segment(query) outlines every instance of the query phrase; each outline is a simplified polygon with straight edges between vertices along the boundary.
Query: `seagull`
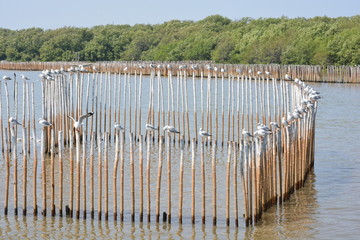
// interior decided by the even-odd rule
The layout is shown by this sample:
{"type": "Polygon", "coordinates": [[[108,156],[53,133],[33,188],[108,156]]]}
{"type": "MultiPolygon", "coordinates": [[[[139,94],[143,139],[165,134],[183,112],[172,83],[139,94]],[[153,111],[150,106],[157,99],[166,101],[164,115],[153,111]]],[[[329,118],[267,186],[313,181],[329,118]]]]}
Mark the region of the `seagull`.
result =
{"type": "Polygon", "coordinates": [[[275,128],[280,128],[278,124],[275,122],[270,122],[270,125],[274,127],[275,128]]]}
{"type": "Polygon", "coordinates": [[[31,80],[29,78],[24,75],[21,75],[21,78],[24,80],[31,80]]]}
{"type": "Polygon", "coordinates": [[[225,69],[221,68],[221,70],[220,70],[222,73],[228,71],[225,69]]]}
{"type": "Polygon", "coordinates": [[[128,70],[128,69],[127,65],[123,70],[124,72],[128,70]]]}
{"type": "Polygon", "coordinates": [[[237,73],[241,74],[242,72],[242,70],[237,68],[236,71],[237,73]]]}
{"type": "Polygon", "coordinates": [[[259,75],[262,75],[262,72],[261,71],[257,71],[258,76],[259,75]]]}
{"type": "Polygon", "coordinates": [[[145,67],[143,65],[139,65],[140,70],[141,69],[144,69],[145,67]]]}
{"type": "Polygon", "coordinates": [[[21,125],[14,117],[10,117],[9,120],[9,122],[10,124],[14,124],[21,125]]]}
{"type": "Polygon", "coordinates": [[[9,77],[5,75],[4,77],[3,75],[3,80],[11,80],[13,79],[9,77]]]}
{"type": "Polygon", "coordinates": [[[269,76],[272,74],[268,71],[265,71],[265,74],[269,76]]]}
{"type": "Polygon", "coordinates": [[[282,118],[282,123],[285,127],[289,126],[289,122],[285,119],[285,117],[282,118]]]}
{"type": "Polygon", "coordinates": [[[252,133],[251,135],[250,132],[245,130],[244,128],[242,131],[242,134],[247,137],[253,137],[252,133]]]}
{"type": "Polygon", "coordinates": [[[68,115],[67,117],[71,119],[71,121],[72,119],[74,123],[73,125],[75,129],[78,129],[83,123],[83,121],[84,119],[89,117],[93,115],[95,113],[93,112],[87,112],[89,113],[80,116],[77,122],[73,117],[72,117],[68,115]]]}
{"type": "Polygon", "coordinates": [[[249,69],[248,72],[250,74],[252,74],[252,69],[249,69]]]}
{"type": "Polygon", "coordinates": [[[151,131],[154,130],[159,130],[159,127],[156,127],[150,124],[147,124],[146,122],[146,129],[151,131]]]}
{"type": "Polygon", "coordinates": [[[43,125],[45,127],[53,125],[53,124],[42,118],[39,118],[38,123],[39,121],[39,124],[43,125]]]}
{"type": "Polygon", "coordinates": [[[197,65],[191,65],[191,69],[195,70],[198,69],[197,65]]]}
{"type": "Polygon", "coordinates": [[[292,79],[290,75],[288,73],[286,74],[285,75],[285,79],[287,80],[291,80],[292,79]]]}
{"type": "Polygon", "coordinates": [[[180,133],[180,132],[176,130],[173,126],[168,126],[170,125],[166,126],[162,129],[165,131],[167,131],[173,133],[180,133]]]}
{"type": "Polygon", "coordinates": [[[212,135],[207,132],[203,130],[201,129],[203,128],[200,128],[199,133],[200,136],[205,137],[211,137],[212,135]]]}
{"type": "Polygon", "coordinates": [[[271,133],[271,131],[267,131],[263,129],[258,129],[260,130],[255,131],[253,135],[256,137],[262,137],[266,136],[266,135],[271,133]]]}
{"type": "Polygon", "coordinates": [[[170,69],[172,69],[172,65],[171,64],[167,64],[167,68],[170,69]]]}
{"type": "Polygon", "coordinates": [[[149,66],[151,67],[149,68],[155,68],[156,66],[156,65],[151,63],[149,66]]]}
{"type": "Polygon", "coordinates": [[[118,129],[122,131],[123,130],[124,130],[126,129],[119,124],[115,123],[114,126],[115,129],[118,129]]]}

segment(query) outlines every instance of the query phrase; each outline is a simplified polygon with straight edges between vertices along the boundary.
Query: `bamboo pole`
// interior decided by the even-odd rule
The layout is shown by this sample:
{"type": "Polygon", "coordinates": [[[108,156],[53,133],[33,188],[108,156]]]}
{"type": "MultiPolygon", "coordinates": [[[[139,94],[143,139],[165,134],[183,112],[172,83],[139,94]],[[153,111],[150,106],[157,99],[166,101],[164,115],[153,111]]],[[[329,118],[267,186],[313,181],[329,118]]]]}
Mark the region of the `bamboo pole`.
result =
{"type": "Polygon", "coordinates": [[[200,162],[201,167],[202,183],[202,224],[205,224],[206,210],[206,190],[205,186],[206,184],[205,171],[205,167],[204,150],[204,143],[202,140],[201,144],[200,157],[201,164],[200,162]]]}
{"type": "Polygon", "coordinates": [[[55,159],[55,136],[54,129],[51,129],[51,140],[50,151],[51,155],[50,162],[50,171],[51,185],[50,183],[51,189],[51,195],[50,206],[51,216],[55,216],[55,175],[54,171],[55,171],[54,167],[55,159]]]}
{"type": "Polygon", "coordinates": [[[82,140],[83,140],[82,144],[83,148],[82,159],[82,182],[83,208],[83,218],[86,219],[86,212],[87,206],[86,208],[87,198],[87,193],[86,188],[87,190],[86,183],[87,183],[86,178],[86,170],[87,166],[86,161],[87,157],[86,155],[87,137],[87,133],[88,132],[84,131],[82,140]]]}
{"type": "Polygon", "coordinates": [[[196,182],[195,165],[195,150],[196,138],[193,138],[191,144],[191,150],[192,156],[191,161],[192,161],[191,165],[192,179],[192,192],[191,199],[192,197],[191,206],[191,214],[192,224],[195,224],[195,186],[196,182]]]}
{"type": "MultiPolygon", "coordinates": [[[[148,137],[147,146],[147,151],[146,155],[147,161],[147,168],[146,172],[147,184],[147,219],[149,223],[151,220],[151,194],[150,187],[151,181],[150,177],[151,163],[151,158],[150,145],[150,141],[148,137]]],[[[149,132],[148,133],[149,135],[149,132]]]]}
{"type": "Polygon", "coordinates": [[[58,136],[58,146],[59,170],[59,207],[58,205],[59,211],[59,216],[62,217],[63,215],[63,155],[64,145],[63,147],[64,140],[63,131],[59,131],[58,136]]]}
{"type": "Polygon", "coordinates": [[[162,157],[163,145],[163,138],[161,135],[159,143],[159,149],[158,166],[157,182],[156,193],[156,222],[158,223],[160,219],[160,194],[161,184],[162,166],[162,161],[163,155],[162,157]]]}
{"type": "Polygon", "coordinates": [[[172,183],[171,174],[171,138],[170,134],[168,134],[167,149],[167,166],[168,184],[168,213],[167,211],[168,219],[168,223],[171,223],[171,198],[172,194],[171,181],[172,183]]]}
{"type": "Polygon", "coordinates": [[[182,224],[183,200],[183,182],[184,168],[184,164],[183,160],[184,156],[184,149],[185,141],[183,136],[182,135],[181,144],[180,161],[179,179],[179,207],[178,211],[179,217],[179,223],[182,224]]]}
{"type": "MultiPolygon", "coordinates": [[[[36,129],[34,128],[32,129],[33,141],[33,163],[33,210],[34,216],[37,216],[38,211],[37,202],[37,164],[38,160],[37,155],[37,148],[36,143],[37,145],[36,133],[36,129]]],[[[5,136],[7,136],[6,132],[5,131],[5,136]]]]}
{"type": "Polygon", "coordinates": [[[124,219],[124,146],[125,136],[125,132],[121,132],[120,141],[120,220],[123,221],[124,219]]]}
{"type": "Polygon", "coordinates": [[[101,220],[102,214],[102,155],[101,151],[102,145],[102,137],[100,133],[98,136],[98,173],[98,220],[101,220]]]}
{"type": "Polygon", "coordinates": [[[135,220],[135,179],[134,174],[135,176],[134,154],[133,138],[133,134],[131,132],[130,135],[130,157],[130,176],[131,182],[130,186],[131,190],[131,221],[134,222],[135,220]]]}
{"type": "Polygon", "coordinates": [[[113,170],[113,195],[114,201],[113,199],[114,217],[115,222],[117,219],[117,173],[119,162],[119,131],[116,131],[115,129],[115,160],[113,170]]]}
{"type": "Polygon", "coordinates": [[[9,201],[9,196],[10,178],[10,159],[9,152],[8,139],[8,135],[7,128],[5,128],[4,135],[4,145],[5,153],[6,171],[5,190],[5,194],[4,211],[4,215],[7,215],[8,213],[9,201]]]}
{"type": "Polygon", "coordinates": [[[108,190],[109,186],[108,181],[109,177],[108,156],[109,135],[108,131],[107,133],[106,131],[104,134],[104,173],[105,171],[104,177],[104,181],[105,193],[104,191],[105,199],[105,220],[108,220],[108,214],[109,216],[108,209],[108,202],[109,202],[108,198],[109,192],[108,190]]]}
{"type": "Polygon", "coordinates": [[[212,175],[213,197],[213,226],[216,226],[217,222],[217,191],[216,174],[216,149],[217,145],[216,142],[213,146],[212,153],[212,175]]]}
{"type": "Polygon", "coordinates": [[[226,166],[226,225],[229,226],[230,224],[230,170],[231,156],[231,152],[232,144],[230,141],[228,144],[228,154],[226,166]]]}
{"type": "Polygon", "coordinates": [[[143,195],[144,197],[143,190],[143,136],[141,135],[139,135],[139,178],[140,184],[139,182],[140,188],[140,198],[139,200],[140,204],[139,211],[140,213],[139,218],[140,222],[143,222],[143,195]]]}
{"type": "Polygon", "coordinates": [[[94,219],[94,211],[95,213],[94,206],[94,157],[95,139],[95,132],[91,132],[91,138],[90,154],[90,210],[91,218],[94,219]]]}
{"type": "Polygon", "coordinates": [[[80,174],[81,168],[80,163],[80,133],[77,129],[77,131],[75,131],[76,145],[76,201],[76,207],[75,205],[76,211],[76,218],[79,219],[80,217],[80,188],[81,180],[80,182],[81,177],[80,174]]]}
{"type": "Polygon", "coordinates": [[[73,151],[73,129],[69,129],[69,146],[70,144],[69,153],[69,163],[70,177],[69,175],[70,181],[70,186],[69,201],[70,199],[69,208],[69,214],[72,218],[73,214],[73,210],[74,194],[74,170],[73,151]]]}
{"type": "Polygon", "coordinates": [[[42,213],[43,216],[46,216],[46,168],[45,155],[46,141],[45,143],[46,135],[45,129],[43,126],[42,130],[41,143],[41,153],[42,171],[42,204],[43,208],[42,213]]]}

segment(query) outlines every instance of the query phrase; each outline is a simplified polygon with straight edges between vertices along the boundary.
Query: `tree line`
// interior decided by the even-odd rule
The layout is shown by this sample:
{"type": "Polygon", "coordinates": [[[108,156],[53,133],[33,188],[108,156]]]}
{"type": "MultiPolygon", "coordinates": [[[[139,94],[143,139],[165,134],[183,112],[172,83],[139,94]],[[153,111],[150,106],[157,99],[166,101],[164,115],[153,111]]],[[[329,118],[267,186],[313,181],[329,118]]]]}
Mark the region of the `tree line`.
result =
{"type": "Polygon", "coordinates": [[[331,17],[297,18],[291,19],[286,17],[276,18],[262,18],[258,19],[244,18],[237,20],[232,20],[219,15],[213,15],[199,21],[186,21],[172,20],[161,24],[109,25],[95,26],[91,28],[64,27],[52,30],[46,30],[39,28],[34,28],[15,30],[0,28],[0,60],[15,61],[143,61],[166,61],[211,60],[218,63],[267,64],[333,65],[360,65],[360,16],[329,18],[331,17]]]}

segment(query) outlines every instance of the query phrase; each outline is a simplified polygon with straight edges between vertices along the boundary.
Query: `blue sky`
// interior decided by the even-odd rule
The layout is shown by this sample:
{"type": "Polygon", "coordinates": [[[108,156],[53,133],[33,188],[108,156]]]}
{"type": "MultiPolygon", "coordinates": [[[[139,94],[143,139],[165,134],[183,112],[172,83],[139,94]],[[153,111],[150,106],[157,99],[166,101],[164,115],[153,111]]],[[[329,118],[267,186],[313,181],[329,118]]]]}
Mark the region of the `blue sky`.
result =
{"type": "Polygon", "coordinates": [[[84,27],[90,27],[98,25],[115,24],[156,24],[161,23],[175,19],[180,20],[190,20],[197,21],[214,14],[219,14],[232,20],[242,19],[242,17],[261,18],[277,17],[286,16],[290,18],[303,17],[308,18],[316,16],[325,16],[332,17],[360,15],[360,0],[254,0],[208,0],[204,1],[190,0],[175,1],[167,0],[131,0],[127,1],[115,0],[86,1],[82,0],[64,0],[60,1],[46,0],[0,0],[0,27],[7,28],[15,30],[33,27],[39,27],[45,29],[53,29],[65,26],[84,27]]]}

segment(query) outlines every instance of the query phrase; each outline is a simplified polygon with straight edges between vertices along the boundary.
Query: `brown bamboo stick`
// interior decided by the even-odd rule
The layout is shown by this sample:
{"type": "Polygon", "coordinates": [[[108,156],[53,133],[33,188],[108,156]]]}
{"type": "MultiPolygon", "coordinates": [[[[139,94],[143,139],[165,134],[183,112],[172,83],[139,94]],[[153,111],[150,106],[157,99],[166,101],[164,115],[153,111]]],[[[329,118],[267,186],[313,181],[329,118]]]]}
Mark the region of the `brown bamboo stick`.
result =
{"type": "Polygon", "coordinates": [[[160,219],[160,195],[161,185],[162,167],[162,161],[163,157],[162,155],[163,147],[163,143],[164,141],[162,135],[160,138],[159,144],[159,148],[158,167],[157,181],[156,194],[156,222],[158,223],[160,219]]]}
{"type": "Polygon", "coordinates": [[[80,158],[80,133],[77,129],[77,131],[75,131],[76,145],[76,201],[75,199],[76,204],[75,209],[76,207],[76,218],[79,219],[80,217],[80,188],[81,180],[80,182],[81,177],[80,158]]]}
{"type": "Polygon", "coordinates": [[[229,226],[230,224],[230,169],[231,159],[232,143],[230,142],[228,142],[228,154],[226,166],[226,225],[229,226]]]}
{"type": "Polygon", "coordinates": [[[119,162],[119,152],[120,154],[119,146],[119,131],[115,130],[115,159],[113,169],[113,197],[114,219],[116,222],[117,218],[117,195],[117,173],[119,162]]]}
{"type": "Polygon", "coordinates": [[[8,135],[7,128],[5,128],[4,131],[4,143],[5,155],[6,171],[5,190],[5,194],[4,211],[4,215],[7,215],[8,213],[9,201],[9,196],[10,178],[10,159],[8,141],[8,135]]]}
{"type": "Polygon", "coordinates": [[[105,220],[108,220],[109,211],[108,210],[108,205],[109,201],[108,197],[109,193],[108,189],[109,187],[108,178],[109,180],[109,174],[108,153],[109,138],[109,134],[110,133],[106,132],[104,134],[104,173],[105,171],[104,177],[104,181],[105,193],[104,191],[105,199],[105,220]]]}
{"type": "Polygon", "coordinates": [[[58,136],[58,150],[59,168],[59,207],[58,205],[59,211],[59,216],[62,217],[63,215],[63,175],[63,152],[64,148],[63,143],[64,145],[64,140],[63,131],[59,131],[58,136]]]}
{"type": "MultiPolygon", "coordinates": [[[[151,167],[151,158],[150,145],[150,141],[148,137],[147,136],[148,141],[147,142],[147,154],[146,152],[147,164],[146,174],[147,182],[147,219],[149,223],[151,220],[151,190],[150,186],[151,182],[151,177],[150,173],[151,167]]],[[[151,132],[146,133],[149,135],[150,133],[151,132]]]]}
{"type": "Polygon", "coordinates": [[[54,129],[51,129],[51,140],[50,151],[51,155],[50,162],[50,169],[51,189],[51,193],[50,206],[51,216],[55,216],[55,166],[54,168],[55,160],[55,136],[54,129]]]}
{"type": "MultiPolygon", "coordinates": [[[[184,159],[183,161],[184,155],[184,147],[185,143],[184,136],[182,136],[181,143],[180,161],[179,180],[179,206],[178,211],[179,219],[179,223],[182,224],[183,210],[183,184],[184,166],[184,159]]],[[[170,144],[170,141],[169,142],[170,144]]]]}
{"type": "Polygon", "coordinates": [[[92,219],[94,219],[94,211],[95,213],[94,206],[94,157],[95,139],[95,132],[91,132],[91,136],[90,151],[89,156],[90,154],[90,214],[92,219]]]}
{"type": "Polygon", "coordinates": [[[140,222],[143,222],[143,204],[144,206],[143,199],[144,194],[143,191],[143,136],[141,135],[139,135],[139,186],[140,190],[139,199],[140,206],[139,207],[139,218],[140,222]]]}
{"type": "Polygon", "coordinates": [[[191,200],[191,218],[192,224],[195,224],[195,186],[196,182],[195,165],[195,150],[196,138],[193,138],[191,144],[191,151],[192,155],[191,159],[191,163],[192,181],[192,187],[191,200]]]}
{"type": "Polygon", "coordinates": [[[42,128],[41,145],[41,153],[42,171],[42,207],[43,207],[42,211],[42,215],[45,216],[46,216],[46,170],[45,153],[46,143],[45,141],[46,137],[46,133],[45,128],[42,128]]]}

